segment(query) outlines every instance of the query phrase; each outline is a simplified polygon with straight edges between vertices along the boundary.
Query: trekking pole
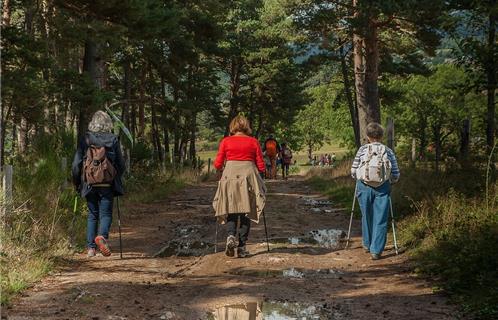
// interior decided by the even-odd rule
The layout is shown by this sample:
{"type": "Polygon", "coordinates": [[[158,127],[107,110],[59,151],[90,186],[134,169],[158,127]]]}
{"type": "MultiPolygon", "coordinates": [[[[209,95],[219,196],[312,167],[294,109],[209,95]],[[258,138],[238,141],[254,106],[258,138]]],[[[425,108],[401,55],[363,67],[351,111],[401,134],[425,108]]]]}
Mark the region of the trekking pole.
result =
{"type": "Polygon", "coordinates": [[[214,252],[217,253],[217,249],[218,235],[218,222],[216,219],[215,224],[216,224],[215,233],[215,245],[214,252]]]}
{"type": "Polygon", "coordinates": [[[75,241],[74,236],[74,232],[77,215],[78,203],[78,194],[76,194],[74,199],[73,212],[73,216],[71,222],[71,243],[72,245],[75,241]]]}
{"type": "Polygon", "coordinates": [[[116,198],[118,217],[118,225],[119,237],[120,255],[120,259],[123,259],[122,246],[122,242],[121,225],[121,218],[119,201],[119,197],[116,198]]]}
{"type": "Polygon", "coordinates": [[[270,252],[269,240],[268,235],[266,219],[265,211],[263,211],[263,218],[265,231],[267,246],[267,251],[270,252]]]}
{"type": "Polygon", "coordinates": [[[389,201],[391,214],[391,218],[393,233],[394,243],[396,255],[398,255],[398,248],[396,235],[395,228],[395,223],[393,209],[392,203],[391,196],[389,196],[389,201]]]}
{"type": "Polygon", "coordinates": [[[352,206],[350,218],[348,231],[346,244],[345,249],[347,249],[349,245],[350,239],[351,230],[352,226],[353,216],[355,207],[356,197],[357,188],[357,184],[356,183],[355,187],[352,206]]]}

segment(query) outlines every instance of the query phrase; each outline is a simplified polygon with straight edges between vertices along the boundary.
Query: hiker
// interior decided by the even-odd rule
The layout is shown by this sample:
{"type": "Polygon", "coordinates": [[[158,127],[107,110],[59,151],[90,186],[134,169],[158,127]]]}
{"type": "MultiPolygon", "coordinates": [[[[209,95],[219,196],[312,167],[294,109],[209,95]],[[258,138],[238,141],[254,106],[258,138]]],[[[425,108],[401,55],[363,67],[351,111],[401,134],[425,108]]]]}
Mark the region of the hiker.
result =
{"type": "Polygon", "coordinates": [[[292,156],[292,151],[288,148],[286,143],[282,143],[281,147],[281,151],[282,167],[282,175],[285,180],[287,180],[288,179],[289,171],[290,164],[292,163],[292,159],[293,155],[292,156]]]}
{"type": "Polygon", "coordinates": [[[266,189],[264,182],[259,173],[265,171],[265,165],[259,141],[251,136],[252,131],[248,120],[243,116],[239,115],[232,120],[229,127],[231,136],[226,137],[221,141],[214,165],[217,170],[222,172],[221,178],[218,184],[218,188],[213,201],[213,205],[218,222],[222,224],[227,224],[227,230],[228,234],[225,253],[230,257],[234,257],[236,248],[238,258],[245,258],[249,253],[246,248],[250,228],[251,220],[257,223],[265,205],[266,189]],[[238,218],[240,221],[240,226],[238,232],[238,244],[236,238],[238,218]]]}
{"type": "Polygon", "coordinates": [[[97,111],[93,116],[88,127],[88,131],[79,142],[72,165],[72,176],[74,184],[81,197],[86,198],[88,207],[87,228],[87,256],[92,257],[96,255],[97,247],[103,256],[111,256],[111,250],[108,243],[109,231],[112,221],[113,197],[122,196],[124,192],[121,178],[125,170],[125,162],[123,158],[118,137],[112,133],[113,125],[111,117],[105,112],[97,111]]]}
{"type": "Polygon", "coordinates": [[[270,159],[271,163],[271,167],[270,178],[272,179],[276,179],[277,169],[276,170],[277,166],[276,160],[277,162],[277,157],[280,151],[280,147],[277,141],[274,137],[271,133],[268,138],[269,139],[266,139],[264,143],[263,150],[265,153],[270,159]]]}
{"type": "Polygon", "coordinates": [[[271,162],[270,158],[266,155],[266,152],[264,152],[265,171],[265,172],[264,176],[266,180],[270,178],[271,168],[271,162]]]}
{"type": "Polygon", "coordinates": [[[388,217],[390,206],[390,201],[391,183],[395,183],[399,180],[400,174],[396,158],[393,151],[381,143],[383,136],[384,130],[380,124],[374,122],[369,124],[366,129],[367,137],[369,143],[360,147],[353,162],[351,170],[352,177],[357,180],[356,185],[356,194],[362,214],[362,239],[365,252],[370,253],[373,260],[379,259],[385,247],[387,232],[388,217]]]}

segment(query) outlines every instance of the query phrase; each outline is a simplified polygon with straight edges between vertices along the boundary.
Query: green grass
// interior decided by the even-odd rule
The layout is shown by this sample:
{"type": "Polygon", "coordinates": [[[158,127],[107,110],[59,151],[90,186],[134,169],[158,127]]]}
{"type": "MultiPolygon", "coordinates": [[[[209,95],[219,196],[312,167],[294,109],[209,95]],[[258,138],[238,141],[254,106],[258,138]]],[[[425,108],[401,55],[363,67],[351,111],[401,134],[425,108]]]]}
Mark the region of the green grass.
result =
{"type": "MultiPolygon", "coordinates": [[[[48,157],[35,162],[33,166],[18,164],[15,171],[15,198],[10,207],[14,208],[9,213],[1,226],[0,235],[1,246],[0,257],[0,264],[1,305],[8,305],[13,297],[41,279],[52,270],[59,267],[62,260],[75,252],[83,250],[85,243],[85,237],[87,209],[85,200],[78,198],[77,212],[73,212],[75,193],[71,187],[61,191],[61,186],[64,179],[70,173],[61,171],[60,164],[55,157],[48,157]]],[[[169,194],[182,188],[188,183],[196,182],[198,178],[196,173],[190,170],[164,172],[148,168],[138,168],[126,181],[127,193],[124,200],[127,202],[144,203],[164,198],[169,194]]],[[[5,204],[0,201],[0,206],[5,204]]]]}

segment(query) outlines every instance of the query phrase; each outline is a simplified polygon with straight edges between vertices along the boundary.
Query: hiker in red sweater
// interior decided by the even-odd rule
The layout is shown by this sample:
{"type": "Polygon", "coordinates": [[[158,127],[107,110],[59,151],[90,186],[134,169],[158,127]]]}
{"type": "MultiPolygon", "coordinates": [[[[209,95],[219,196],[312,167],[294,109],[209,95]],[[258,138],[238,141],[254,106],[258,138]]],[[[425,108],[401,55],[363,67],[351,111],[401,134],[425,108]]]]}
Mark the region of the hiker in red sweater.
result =
{"type": "Polygon", "coordinates": [[[215,213],[219,223],[226,224],[228,234],[225,254],[233,258],[237,247],[237,257],[242,258],[248,255],[246,247],[250,228],[251,220],[257,223],[265,205],[266,188],[260,173],[265,173],[265,165],[261,148],[257,139],[251,137],[252,130],[247,119],[239,115],[230,122],[230,136],[226,137],[221,141],[214,165],[217,170],[222,173],[213,202],[215,213]],[[237,232],[237,219],[240,219],[239,237],[238,242],[235,236],[237,232]]]}

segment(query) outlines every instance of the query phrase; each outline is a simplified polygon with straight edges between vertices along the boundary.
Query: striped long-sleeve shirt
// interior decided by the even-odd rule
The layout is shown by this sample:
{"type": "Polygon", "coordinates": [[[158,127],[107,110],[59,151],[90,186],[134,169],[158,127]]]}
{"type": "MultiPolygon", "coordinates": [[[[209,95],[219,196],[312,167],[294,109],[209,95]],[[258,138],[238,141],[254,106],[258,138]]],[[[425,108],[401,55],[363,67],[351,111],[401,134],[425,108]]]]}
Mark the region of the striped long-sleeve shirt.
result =
{"type": "MultiPolygon", "coordinates": [[[[356,179],[356,172],[360,164],[365,158],[367,156],[368,148],[368,144],[367,144],[360,147],[354,159],[351,169],[351,174],[354,179],[356,179]]],[[[400,176],[400,172],[394,152],[386,146],[387,156],[391,164],[391,182],[397,182],[400,176]]],[[[379,142],[376,142],[372,145],[379,145],[379,142]]]]}

